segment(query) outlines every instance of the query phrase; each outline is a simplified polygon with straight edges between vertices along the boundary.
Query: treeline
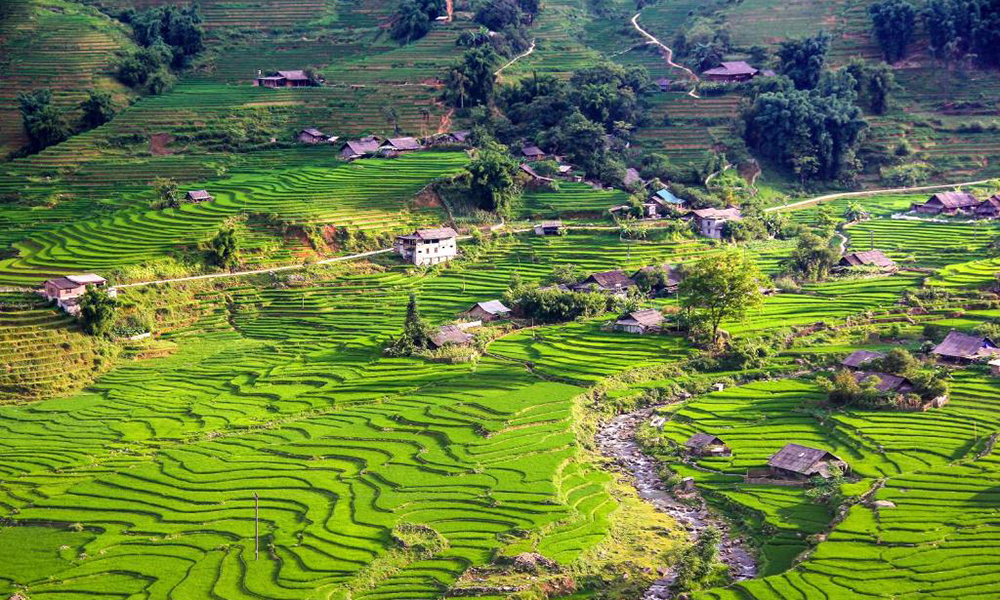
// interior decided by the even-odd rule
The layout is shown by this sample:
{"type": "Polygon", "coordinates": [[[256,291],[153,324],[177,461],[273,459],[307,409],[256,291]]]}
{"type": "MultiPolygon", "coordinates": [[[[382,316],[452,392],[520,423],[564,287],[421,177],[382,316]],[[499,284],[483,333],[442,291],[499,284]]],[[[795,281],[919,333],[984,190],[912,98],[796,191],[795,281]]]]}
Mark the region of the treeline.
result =
{"type": "Polygon", "coordinates": [[[53,104],[52,92],[47,89],[18,94],[18,106],[22,119],[23,129],[29,141],[27,146],[14,153],[12,157],[22,156],[38,152],[52,145],[60,143],[74,134],[97,127],[111,120],[116,112],[111,95],[104,91],[90,90],[87,98],[75,107],[82,111],[80,118],[75,122],[69,119],[63,111],[53,104]]]}
{"type": "Polygon", "coordinates": [[[141,48],[120,58],[115,69],[117,80],[138,91],[155,95],[162,93],[172,85],[174,80],[173,71],[182,69],[189,65],[191,59],[204,49],[202,20],[196,5],[182,7],[172,6],[151,8],[140,13],[131,7],[116,15],[119,20],[131,26],[134,39],[141,48]]]}
{"type": "Polygon", "coordinates": [[[625,165],[620,152],[629,141],[634,129],[645,122],[646,102],[643,97],[651,87],[648,74],[643,67],[624,67],[611,63],[600,64],[575,72],[568,82],[549,75],[535,75],[495,90],[493,69],[498,62],[496,53],[490,47],[480,47],[467,51],[462,63],[456,67],[446,91],[446,99],[459,108],[477,107],[471,113],[475,131],[493,138],[517,151],[522,143],[535,144],[550,153],[562,155],[580,171],[589,177],[620,185],[625,173],[625,165]]]}
{"type": "MultiPolygon", "coordinates": [[[[531,23],[539,9],[539,0],[483,0],[475,7],[474,21],[487,30],[478,34],[489,37],[488,43],[497,45],[496,50],[503,55],[507,54],[506,49],[514,50],[526,37],[522,27],[531,23]]],[[[394,14],[390,36],[400,43],[406,44],[420,39],[428,33],[434,20],[446,14],[445,0],[404,0],[394,14]]],[[[468,45],[460,40],[460,45],[468,45]]]]}
{"type": "Polygon", "coordinates": [[[887,61],[892,62],[904,59],[913,37],[916,20],[920,17],[929,36],[931,53],[942,60],[967,59],[992,67],[1000,66],[1000,0],[929,0],[920,7],[907,0],[883,0],[870,6],[869,11],[871,17],[874,35],[887,61]]]}
{"type": "Polygon", "coordinates": [[[885,64],[873,65],[856,59],[837,72],[826,69],[830,38],[825,32],[813,37],[783,42],[778,49],[779,76],[755,79],[749,86],[748,100],[742,112],[743,137],[748,147],[793,171],[803,184],[810,179],[851,181],[865,166],[858,154],[869,125],[864,116],[865,110],[873,114],[884,114],[889,108],[892,94],[897,87],[891,70],[885,64]]]}

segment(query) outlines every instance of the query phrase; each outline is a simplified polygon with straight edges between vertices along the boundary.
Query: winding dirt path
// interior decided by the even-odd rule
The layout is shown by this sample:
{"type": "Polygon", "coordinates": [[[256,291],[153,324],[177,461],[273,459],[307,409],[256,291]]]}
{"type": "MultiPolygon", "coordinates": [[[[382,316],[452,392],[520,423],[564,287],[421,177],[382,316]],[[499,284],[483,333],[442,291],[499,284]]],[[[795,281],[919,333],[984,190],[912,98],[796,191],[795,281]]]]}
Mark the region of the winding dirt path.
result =
{"type": "Polygon", "coordinates": [[[454,4],[453,0],[446,0],[446,11],[448,23],[453,20],[454,8],[454,4]]]}
{"type": "Polygon", "coordinates": [[[536,45],[536,40],[532,39],[529,49],[525,52],[517,56],[512,59],[507,63],[498,69],[494,74],[495,77],[499,77],[502,72],[506,69],[511,66],[519,60],[526,57],[530,55],[535,51],[536,45]]]}
{"type": "MultiPolygon", "coordinates": [[[[602,424],[594,438],[602,454],[614,460],[628,474],[640,497],[651,504],[658,510],[667,514],[688,531],[693,541],[698,539],[701,532],[712,525],[721,531],[722,536],[719,548],[721,561],[729,567],[733,580],[738,581],[755,577],[758,572],[757,561],[742,540],[733,537],[728,524],[724,519],[710,511],[696,490],[686,495],[685,502],[680,501],[665,485],[659,476],[655,459],[643,453],[634,437],[637,428],[653,416],[654,408],[647,408],[616,417],[602,424]]],[[[642,600],[660,600],[673,598],[671,587],[677,577],[672,569],[667,569],[642,596],[642,600]]]]}
{"type": "MultiPolygon", "coordinates": [[[[699,81],[699,77],[690,69],[673,61],[673,50],[664,44],[657,38],[640,26],[637,21],[642,12],[638,12],[632,17],[631,22],[634,28],[644,37],[649,41],[647,43],[656,45],[662,49],[665,53],[664,57],[668,66],[679,69],[690,75],[696,86],[699,81]]],[[[696,93],[694,86],[687,94],[693,98],[700,98],[696,93]]]]}

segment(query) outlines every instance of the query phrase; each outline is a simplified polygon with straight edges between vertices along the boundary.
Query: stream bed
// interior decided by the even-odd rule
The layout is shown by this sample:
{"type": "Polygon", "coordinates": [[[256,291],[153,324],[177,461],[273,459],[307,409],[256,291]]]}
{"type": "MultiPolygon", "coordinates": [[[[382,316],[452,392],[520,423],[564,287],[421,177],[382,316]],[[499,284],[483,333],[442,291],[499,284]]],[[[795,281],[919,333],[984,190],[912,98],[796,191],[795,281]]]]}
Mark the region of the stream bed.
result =
{"type": "MultiPolygon", "coordinates": [[[[733,580],[738,581],[755,577],[758,571],[756,559],[743,540],[732,536],[728,525],[723,518],[711,512],[698,492],[687,495],[685,502],[679,501],[659,477],[655,459],[643,453],[633,436],[641,424],[650,420],[654,414],[654,408],[647,408],[618,416],[602,424],[595,436],[595,440],[602,454],[611,459],[625,472],[641,498],[650,503],[656,508],[672,517],[680,526],[687,530],[693,542],[709,526],[715,526],[722,534],[719,552],[719,559],[729,567],[733,580]]],[[[667,568],[659,572],[663,574],[643,595],[643,600],[660,600],[673,598],[671,587],[676,577],[672,569],[667,568]]]]}

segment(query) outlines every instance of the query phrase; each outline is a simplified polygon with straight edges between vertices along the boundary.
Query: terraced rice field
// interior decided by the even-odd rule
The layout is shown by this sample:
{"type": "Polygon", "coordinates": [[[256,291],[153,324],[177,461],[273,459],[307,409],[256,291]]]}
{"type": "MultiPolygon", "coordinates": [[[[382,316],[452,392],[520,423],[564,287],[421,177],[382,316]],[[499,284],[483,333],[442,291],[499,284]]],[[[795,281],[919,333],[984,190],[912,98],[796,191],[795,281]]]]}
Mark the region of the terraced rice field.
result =
{"type": "Polygon", "coordinates": [[[988,573],[997,566],[989,516],[996,508],[997,461],[992,455],[976,459],[986,435],[997,430],[996,403],[998,384],[980,374],[960,371],[953,382],[952,403],[931,413],[844,412],[825,420],[805,409],[817,398],[817,391],[807,382],[762,383],[713,394],[678,411],[664,433],[680,443],[692,432],[709,430],[720,434],[734,450],[733,459],[704,459],[717,474],[683,468],[720,499],[742,505],[774,529],[763,551],[782,570],[803,546],[800,534],[822,531],[826,522],[816,511],[821,508],[801,496],[801,490],[737,483],[745,469],[759,467],[769,455],[789,441],[830,449],[846,460],[863,482],[853,487],[862,492],[879,477],[889,478],[873,498],[892,502],[895,506],[856,505],[807,560],[786,573],[737,584],[730,589],[705,592],[696,597],[721,599],[860,598],[902,598],[989,597],[995,594],[988,573]]]}
{"type": "MultiPolygon", "coordinates": [[[[486,562],[512,530],[547,530],[534,549],[566,564],[603,539],[614,504],[605,490],[607,476],[578,461],[569,417],[577,386],[540,380],[515,362],[486,358],[477,365],[449,365],[377,357],[381,342],[400,327],[408,290],[418,291],[425,316],[436,324],[451,318],[473,300],[497,297],[516,270],[529,279],[546,276],[551,263],[578,261],[590,268],[609,268],[633,255],[604,237],[580,237],[575,245],[525,237],[502,243],[482,259],[491,269],[453,268],[429,274],[401,269],[345,269],[326,281],[293,288],[264,285],[194,289],[201,311],[197,322],[167,334],[181,348],[173,356],[120,366],[78,395],[25,406],[0,408],[2,485],[0,507],[14,514],[19,526],[0,530],[0,546],[5,554],[28,545],[30,552],[0,566],[0,586],[27,585],[33,598],[59,598],[84,592],[95,598],[114,598],[123,591],[160,597],[183,591],[186,597],[323,597],[337,589],[365,598],[436,598],[468,567],[486,562]],[[394,545],[389,534],[404,521],[429,527],[445,541],[431,556],[413,556],[394,545]],[[260,560],[254,558],[254,492],[260,496],[260,560]]],[[[686,247],[666,245],[643,253],[684,254],[686,247]]],[[[137,288],[122,293],[157,296],[157,290],[137,288]]],[[[594,342],[622,347],[599,333],[594,342]]]]}
{"type": "Polygon", "coordinates": [[[78,117],[76,106],[87,97],[86,89],[101,89],[113,92],[120,97],[126,97],[126,89],[110,77],[110,66],[116,51],[134,47],[123,26],[114,26],[95,10],[74,2],[58,0],[6,0],[0,8],[0,79],[4,82],[0,89],[0,154],[4,155],[19,148],[29,141],[23,133],[17,100],[18,93],[47,88],[52,91],[54,105],[68,111],[71,120],[78,117]]]}
{"type": "Polygon", "coordinates": [[[201,186],[209,188],[216,199],[211,202],[157,211],[138,209],[117,211],[111,216],[86,219],[43,232],[15,244],[20,255],[4,262],[0,268],[7,283],[35,283],[58,273],[107,270],[116,266],[133,265],[156,260],[211,237],[227,218],[245,212],[274,213],[292,221],[305,223],[314,222],[339,228],[375,230],[393,230],[423,223],[440,223],[444,215],[437,208],[423,209],[408,204],[411,197],[434,178],[457,172],[468,158],[462,153],[423,152],[390,160],[377,160],[319,168],[305,168],[240,175],[201,186]]]}

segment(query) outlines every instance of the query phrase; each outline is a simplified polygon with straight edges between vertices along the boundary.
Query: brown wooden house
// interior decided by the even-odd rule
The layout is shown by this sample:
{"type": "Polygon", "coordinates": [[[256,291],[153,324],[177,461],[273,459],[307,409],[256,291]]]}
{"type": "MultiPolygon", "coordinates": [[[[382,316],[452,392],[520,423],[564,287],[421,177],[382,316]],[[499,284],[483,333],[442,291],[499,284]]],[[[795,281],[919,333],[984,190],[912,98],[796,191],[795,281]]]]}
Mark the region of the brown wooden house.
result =
{"type": "Polygon", "coordinates": [[[275,71],[266,76],[258,75],[254,83],[256,86],[273,88],[286,87],[306,87],[319,85],[302,70],[275,71]]]}
{"type": "Polygon", "coordinates": [[[751,66],[744,61],[730,61],[726,62],[722,62],[720,66],[703,72],[702,75],[705,80],[713,82],[726,83],[736,83],[749,81],[759,74],[759,70],[751,66]]]}
{"type": "Polygon", "coordinates": [[[575,291],[601,291],[618,294],[623,294],[636,283],[623,271],[617,270],[605,272],[597,273],[591,275],[583,281],[571,287],[575,291]]]}
{"type": "Polygon", "coordinates": [[[949,191],[951,192],[940,192],[933,195],[923,204],[915,204],[911,207],[913,211],[924,214],[933,214],[956,215],[956,214],[973,212],[980,203],[973,195],[965,192],[949,191]]]}
{"type": "Polygon", "coordinates": [[[730,456],[732,453],[731,449],[718,437],[707,433],[696,433],[684,442],[684,446],[690,454],[698,456],[730,456]]]}
{"type": "Polygon", "coordinates": [[[211,201],[215,199],[207,190],[201,189],[203,190],[192,190],[187,192],[185,196],[185,201],[192,203],[197,203],[211,201]]]}
{"type": "Polygon", "coordinates": [[[876,267],[885,272],[895,271],[898,268],[895,262],[887,257],[879,250],[863,251],[846,253],[837,265],[842,268],[857,267],[865,266],[868,267],[876,267]]]}
{"type": "Polygon", "coordinates": [[[884,358],[886,355],[880,352],[865,350],[857,350],[848,355],[840,364],[847,369],[856,370],[862,369],[865,364],[878,359],[884,358]]]}
{"type": "Polygon", "coordinates": [[[1000,217],[1000,194],[991,197],[978,205],[975,210],[975,215],[977,218],[992,219],[1000,217]]]}
{"type": "Polygon", "coordinates": [[[615,322],[615,329],[627,333],[639,334],[656,333],[660,332],[664,318],[660,310],[650,309],[631,312],[615,322]]]}
{"type": "Polygon", "coordinates": [[[845,473],[850,469],[845,461],[825,450],[811,448],[790,442],[770,458],[767,464],[773,477],[785,479],[791,479],[804,480],[816,476],[826,479],[832,477],[832,470],[835,466],[845,473]]]}
{"type": "Polygon", "coordinates": [[[499,300],[493,300],[485,302],[477,302],[472,308],[460,314],[463,317],[478,320],[484,322],[494,321],[507,318],[511,313],[511,309],[507,307],[499,300]]]}
{"type": "Polygon", "coordinates": [[[966,334],[953,329],[941,343],[932,350],[932,354],[945,361],[964,363],[972,362],[984,358],[992,357],[1000,352],[996,344],[986,336],[966,334]]]}

